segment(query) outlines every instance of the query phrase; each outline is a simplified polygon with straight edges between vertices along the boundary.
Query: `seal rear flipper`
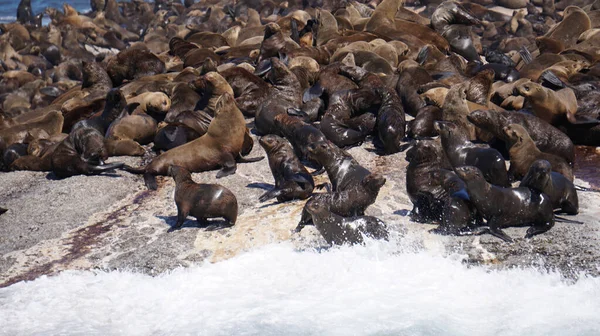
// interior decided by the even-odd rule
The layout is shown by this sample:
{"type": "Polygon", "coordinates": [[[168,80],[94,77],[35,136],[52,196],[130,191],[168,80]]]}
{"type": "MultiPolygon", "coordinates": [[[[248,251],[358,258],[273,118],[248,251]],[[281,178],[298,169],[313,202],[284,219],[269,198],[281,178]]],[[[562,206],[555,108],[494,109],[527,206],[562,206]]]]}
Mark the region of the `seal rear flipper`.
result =
{"type": "Polygon", "coordinates": [[[301,110],[302,109],[294,108],[288,108],[287,110],[287,114],[291,116],[299,117],[305,120],[308,120],[309,118],[308,114],[301,110]]]}
{"type": "Polygon", "coordinates": [[[600,192],[600,190],[589,188],[583,187],[578,185],[574,185],[575,189],[579,191],[590,192],[600,192]]]}
{"type": "Polygon", "coordinates": [[[600,120],[584,115],[579,115],[575,114],[574,116],[574,120],[570,120],[572,124],[577,125],[581,125],[592,126],[600,124],[600,120]]]}
{"type": "Polygon", "coordinates": [[[563,217],[557,216],[555,215],[554,217],[557,223],[558,222],[564,223],[577,224],[584,224],[583,222],[572,220],[563,217]]]}
{"type": "Polygon", "coordinates": [[[100,173],[120,168],[124,168],[125,164],[121,162],[116,162],[107,164],[100,165],[96,165],[88,164],[88,167],[89,171],[95,174],[100,174],[100,173]]]}
{"type": "Polygon", "coordinates": [[[305,90],[303,94],[303,98],[302,99],[303,103],[306,103],[316,98],[320,98],[324,92],[324,88],[321,86],[319,82],[317,82],[311,87],[305,90]]]}
{"type": "Polygon", "coordinates": [[[314,176],[320,175],[326,172],[326,171],[325,167],[321,167],[321,168],[312,172],[311,175],[314,176]]]}
{"type": "Polygon", "coordinates": [[[425,45],[419,52],[415,61],[421,65],[425,64],[426,61],[429,55],[429,51],[430,49],[429,45],[425,45]]]}
{"type": "Polygon", "coordinates": [[[511,237],[504,233],[502,229],[497,228],[493,229],[489,226],[482,226],[473,231],[473,234],[479,235],[483,234],[488,233],[509,243],[513,243],[514,241],[511,237]]]}
{"type": "Polygon", "coordinates": [[[260,196],[259,199],[260,202],[264,202],[273,198],[280,196],[282,193],[281,189],[273,189],[269,191],[260,196]]]}

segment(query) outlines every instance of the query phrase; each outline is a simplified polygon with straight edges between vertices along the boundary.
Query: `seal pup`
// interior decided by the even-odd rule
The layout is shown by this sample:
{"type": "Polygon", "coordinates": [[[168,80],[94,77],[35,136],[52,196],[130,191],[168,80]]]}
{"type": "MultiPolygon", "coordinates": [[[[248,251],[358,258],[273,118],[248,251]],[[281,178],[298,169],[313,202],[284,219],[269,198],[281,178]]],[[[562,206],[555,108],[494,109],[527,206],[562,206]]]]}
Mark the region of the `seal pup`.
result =
{"type": "Polygon", "coordinates": [[[529,238],[550,230],[554,225],[554,216],[552,203],[547,195],[526,187],[512,188],[506,188],[493,185],[487,182],[478,168],[471,166],[455,167],[456,173],[466,184],[469,197],[477,210],[487,221],[486,225],[478,228],[476,233],[489,233],[507,242],[513,242],[512,238],[502,231],[503,228],[512,227],[530,226],[524,238],[529,238]]]}
{"type": "Polygon", "coordinates": [[[535,144],[529,135],[526,129],[517,124],[511,124],[503,128],[509,147],[510,160],[511,162],[508,174],[516,180],[521,180],[527,173],[531,165],[537,160],[542,159],[548,161],[552,166],[553,171],[560,173],[571,182],[574,180],[572,169],[565,159],[558,156],[540,151],[535,144]]]}
{"type": "Polygon", "coordinates": [[[237,107],[233,98],[230,94],[224,93],[216,104],[215,116],[211,122],[206,133],[200,137],[190,142],[167,151],[155,158],[144,168],[125,167],[129,172],[143,174],[147,187],[153,190],[157,188],[155,175],[168,175],[168,166],[175,165],[183,167],[192,172],[206,171],[221,167],[217,177],[218,178],[234,174],[236,170],[236,160],[240,162],[255,162],[263,159],[264,157],[248,159],[242,158],[242,154],[246,155],[252,147],[252,143],[243,115],[237,107]]]}
{"type": "Polygon", "coordinates": [[[296,156],[292,147],[286,140],[276,135],[267,135],[260,138],[259,143],[264,149],[267,155],[271,171],[275,180],[275,187],[271,190],[260,196],[259,201],[264,202],[272,198],[277,197],[278,202],[284,202],[296,199],[306,199],[311,195],[314,187],[314,181],[312,177],[296,156]]]}
{"type": "Polygon", "coordinates": [[[295,75],[286,67],[284,63],[277,58],[271,58],[272,68],[267,76],[267,80],[274,85],[269,90],[267,96],[256,112],[255,122],[255,126],[258,133],[263,135],[270,134],[282,135],[278,129],[274,126],[274,117],[279,114],[287,113],[287,110],[291,108],[296,109],[300,108],[302,101],[302,95],[301,86],[295,75]]]}
{"type": "Polygon", "coordinates": [[[542,151],[562,157],[570,163],[574,163],[575,152],[573,143],[569,137],[558,129],[537,117],[530,114],[517,111],[511,112],[506,112],[487,110],[477,110],[470,113],[467,119],[478,127],[493,134],[497,138],[506,142],[506,137],[502,128],[511,124],[517,124],[521,125],[525,128],[537,147],[542,151]]]}
{"type": "Polygon", "coordinates": [[[530,102],[534,114],[541,119],[551,124],[555,125],[561,121],[561,117],[565,116],[569,123],[577,124],[576,114],[578,106],[577,103],[577,98],[573,90],[569,88],[565,88],[557,91],[552,90],[544,87],[540,84],[532,82],[526,82],[516,87],[517,92],[522,96],[526,97],[526,101],[530,102]]]}
{"type": "Polygon", "coordinates": [[[301,119],[287,114],[280,114],[274,117],[275,126],[281,131],[284,136],[291,144],[296,154],[300,160],[307,160],[316,163],[318,163],[309,157],[309,152],[308,145],[312,143],[317,143],[321,141],[326,141],[327,139],[321,131],[313,125],[305,122],[301,119]]]}
{"type": "Polygon", "coordinates": [[[200,226],[205,225],[205,219],[221,217],[227,221],[228,225],[220,227],[226,227],[235,225],[238,213],[238,205],[236,197],[230,190],[223,186],[216,184],[199,184],[194,182],[190,172],[184,168],[179,166],[170,166],[168,170],[168,174],[173,177],[176,184],[174,197],[177,208],[177,223],[167,231],[171,232],[181,228],[186,218],[190,215],[196,218],[200,226]]]}
{"type": "Polygon", "coordinates": [[[410,215],[414,222],[424,223],[441,222],[444,204],[444,199],[447,193],[442,186],[439,179],[434,178],[433,173],[438,171],[441,168],[448,169],[452,169],[452,165],[448,162],[441,146],[437,140],[424,140],[417,141],[415,145],[406,152],[406,159],[409,163],[406,172],[406,191],[413,205],[410,215]]]}
{"type": "Polygon", "coordinates": [[[400,98],[397,94],[394,89],[386,88],[380,88],[375,91],[379,94],[381,101],[381,105],[377,113],[376,125],[379,138],[383,145],[384,153],[387,154],[393,154],[399,152],[402,148],[401,143],[405,136],[406,128],[406,123],[404,111],[402,107],[402,102],[400,98]]]}
{"type": "Polygon", "coordinates": [[[576,189],[572,182],[567,179],[563,175],[553,171],[550,162],[543,160],[536,160],[531,166],[525,176],[520,183],[518,187],[527,187],[549,196],[554,208],[570,215],[576,215],[578,212],[578,197],[576,189]]]}
{"type": "Polygon", "coordinates": [[[375,217],[369,216],[359,216],[347,218],[337,215],[329,210],[327,203],[317,198],[313,198],[307,202],[306,207],[307,212],[312,216],[312,221],[325,240],[331,245],[356,244],[360,244],[364,243],[363,235],[375,239],[381,239],[388,240],[389,235],[385,223],[375,217]]]}
{"type": "Polygon", "coordinates": [[[470,25],[481,25],[481,22],[459,4],[453,1],[444,1],[435,10],[431,17],[431,25],[439,34],[447,40],[452,50],[462,56],[469,61],[478,62],[482,62],[473,44],[472,35],[470,25]]]}
{"type": "Polygon", "coordinates": [[[468,165],[475,166],[482,171],[487,181],[495,185],[504,186],[509,186],[509,182],[504,159],[496,149],[477,146],[469,141],[463,131],[455,123],[440,121],[435,121],[435,127],[440,135],[443,150],[453,167],[458,167],[468,165]]]}
{"type": "Polygon", "coordinates": [[[428,232],[445,235],[460,235],[471,234],[474,227],[481,225],[481,218],[477,215],[476,210],[470,201],[465,182],[460,179],[452,170],[440,169],[431,173],[433,178],[437,179],[446,192],[447,196],[444,202],[442,217],[442,221],[438,227],[428,232]]]}
{"type": "Polygon", "coordinates": [[[104,137],[97,129],[87,126],[82,126],[70,132],[68,137],[60,143],[52,153],[51,160],[51,164],[52,170],[58,178],[64,178],[76,175],[93,175],[123,167],[123,163],[115,163],[105,164],[104,161],[108,158],[108,154],[104,145],[104,137]]]}

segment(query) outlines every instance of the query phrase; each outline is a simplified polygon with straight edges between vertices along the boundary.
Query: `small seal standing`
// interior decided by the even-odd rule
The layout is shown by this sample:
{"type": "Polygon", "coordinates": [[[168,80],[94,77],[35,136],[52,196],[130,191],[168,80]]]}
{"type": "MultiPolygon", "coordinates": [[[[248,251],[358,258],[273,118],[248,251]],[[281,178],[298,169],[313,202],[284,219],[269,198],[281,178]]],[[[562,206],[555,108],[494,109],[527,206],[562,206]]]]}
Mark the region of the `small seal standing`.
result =
{"type": "Polygon", "coordinates": [[[326,202],[317,198],[312,198],[305,206],[306,211],[311,215],[314,224],[323,237],[330,245],[357,244],[362,244],[364,241],[363,235],[376,239],[383,239],[387,240],[389,235],[385,223],[375,217],[370,216],[342,217],[331,212],[326,202]]]}
{"type": "Polygon", "coordinates": [[[272,198],[277,197],[278,202],[283,202],[296,199],[306,199],[311,195],[314,188],[314,181],[312,177],[296,156],[292,147],[285,139],[275,135],[267,135],[260,138],[259,143],[264,148],[267,155],[272,174],[275,180],[275,188],[262,195],[259,199],[262,203],[272,198]]]}
{"type": "Polygon", "coordinates": [[[466,183],[469,196],[471,201],[475,206],[477,210],[487,221],[487,225],[477,228],[478,233],[489,233],[508,242],[513,242],[512,238],[502,231],[503,228],[512,227],[530,226],[524,238],[529,238],[547,231],[553,227],[555,222],[552,204],[548,196],[542,193],[524,187],[514,188],[506,188],[493,185],[487,182],[478,168],[471,166],[462,166],[455,169],[457,175],[466,183]]]}
{"type": "Polygon", "coordinates": [[[178,211],[176,225],[168,230],[171,232],[181,228],[188,215],[195,217],[200,225],[204,225],[207,218],[213,218],[222,217],[228,222],[229,226],[233,226],[237,219],[238,209],[238,205],[236,197],[229,189],[217,184],[199,184],[194,182],[189,171],[182,167],[178,166],[170,166],[168,170],[169,175],[173,177],[176,184],[175,193],[175,201],[178,211]]]}
{"type": "Polygon", "coordinates": [[[553,172],[550,162],[543,160],[536,160],[531,166],[519,186],[522,187],[527,187],[545,194],[549,196],[554,208],[571,215],[576,215],[578,212],[578,197],[575,187],[572,182],[559,173],[553,172]]]}

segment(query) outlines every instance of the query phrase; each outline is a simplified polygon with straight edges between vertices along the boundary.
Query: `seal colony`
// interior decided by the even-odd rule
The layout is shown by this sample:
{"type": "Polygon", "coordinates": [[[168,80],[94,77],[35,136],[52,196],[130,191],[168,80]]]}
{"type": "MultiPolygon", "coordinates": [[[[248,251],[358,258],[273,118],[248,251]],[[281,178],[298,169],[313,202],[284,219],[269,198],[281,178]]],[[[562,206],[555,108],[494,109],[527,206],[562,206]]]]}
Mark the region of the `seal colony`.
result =
{"type": "Polygon", "coordinates": [[[307,200],[295,231],[314,224],[329,244],[362,243],[365,237],[388,239],[388,226],[379,219],[364,214],[386,182],[386,172],[370,172],[345,150],[371,141],[381,157],[407,150],[406,190],[415,208],[409,213],[413,221],[441,225],[431,233],[463,235],[489,233],[510,243],[502,228],[527,226],[526,239],[550,230],[556,221],[578,223],[555,215],[556,210],[572,216],[579,212],[577,191],[594,191],[573,185],[574,145],[600,146],[600,74],[598,68],[600,37],[593,25],[598,12],[592,0],[577,3],[580,7],[549,1],[418,2],[426,7],[419,14],[404,6],[418,5],[410,0],[356,1],[171,1],[141,2],[91,1],[91,13],[79,13],[66,3],[61,10],[49,8],[35,17],[29,0],[21,0],[15,23],[0,25],[0,149],[1,169],[45,171],[58,178],[126,171],[143,176],[148,189],[158,189],[156,175],[172,176],[176,183],[177,222],[171,231],[181,228],[189,214],[203,226],[208,218],[224,218],[226,223],[209,227],[224,228],[235,225],[239,211],[235,194],[221,185],[195,183],[191,173],[218,170],[217,179],[236,174],[237,163],[254,164],[265,157],[247,157],[255,145],[251,133],[258,134],[275,182],[256,202],[307,200]],[[124,155],[146,157],[138,166],[106,161],[109,157],[124,155]],[[511,17],[492,10],[493,4],[516,9],[511,17]],[[326,173],[330,183],[316,185],[314,177],[326,173]],[[42,15],[51,19],[49,26],[40,26],[42,15]]]}

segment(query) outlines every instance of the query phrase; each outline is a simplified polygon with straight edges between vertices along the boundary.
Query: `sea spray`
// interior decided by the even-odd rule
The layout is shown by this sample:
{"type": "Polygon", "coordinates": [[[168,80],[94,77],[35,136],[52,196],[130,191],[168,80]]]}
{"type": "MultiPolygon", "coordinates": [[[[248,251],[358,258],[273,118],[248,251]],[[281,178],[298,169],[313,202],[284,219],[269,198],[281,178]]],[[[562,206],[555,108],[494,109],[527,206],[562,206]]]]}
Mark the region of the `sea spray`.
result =
{"type": "Polygon", "coordinates": [[[365,246],[346,246],[327,249],[298,251],[289,243],[269,245],[222,262],[178,269],[155,277],[126,271],[94,272],[69,271],[0,289],[0,319],[2,326],[0,333],[8,335],[60,334],[71,335],[408,335],[599,335],[600,328],[600,279],[583,276],[574,283],[565,281],[560,274],[531,268],[494,271],[481,267],[467,267],[460,256],[443,257],[428,251],[407,251],[395,242],[370,242],[365,246]]]}

